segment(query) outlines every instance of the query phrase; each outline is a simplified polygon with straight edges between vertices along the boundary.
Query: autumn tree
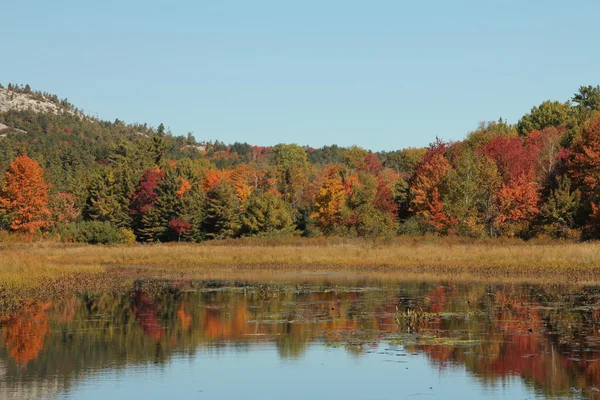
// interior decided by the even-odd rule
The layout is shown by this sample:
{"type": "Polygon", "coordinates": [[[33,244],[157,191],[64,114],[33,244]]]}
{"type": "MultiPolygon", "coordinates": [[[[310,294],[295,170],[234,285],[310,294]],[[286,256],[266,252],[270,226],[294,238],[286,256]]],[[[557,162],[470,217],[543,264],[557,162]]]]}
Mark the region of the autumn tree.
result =
{"type": "Polygon", "coordinates": [[[531,180],[528,176],[523,174],[516,177],[507,184],[503,184],[498,193],[498,202],[499,212],[495,224],[502,234],[509,236],[521,235],[525,233],[528,228],[528,224],[538,215],[540,202],[539,189],[537,183],[531,180]]]}
{"type": "Polygon", "coordinates": [[[581,212],[583,221],[587,220],[592,213],[594,208],[597,208],[600,203],[600,116],[596,116],[594,119],[590,120],[583,130],[581,136],[571,150],[571,154],[567,162],[567,172],[575,188],[581,190],[581,212]]]}
{"type": "Polygon", "coordinates": [[[175,217],[168,222],[169,226],[177,235],[177,242],[181,241],[181,239],[182,235],[190,233],[192,229],[192,225],[188,222],[184,220],[175,217]]]}
{"type": "Polygon", "coordinates": [[[410,210],[416,215],[423,219],[424,222],[434,228],[435,232],[440,233],[444,232],[451,226],[453,221],[448,216],[444,210],[440,190],[449,171],[451,166],[445,155],[447,148],[447,144],[438,139],[435,143],[431,144],[422,161],[416,169],[410,183],[411,191],[410,210]]]}
{"type": "Polygon", "coordinates": [[[330,166],[325,172],[326,177],[323,183],[315,197],[314,202],[314,210],[312,217],[315,221],[317,227],[325,234],[332,234],[338,230],[342,223],[346,204],[347,190],[342,181],[339,174],[340,169],[336,166],[330,166]]]}
{"type": "Polygon", "coordinates": [[[541,184],[545,184],[551,177],[554,173],[560,160],[561,154],[565,154],[562,145],[566,133],[565,128],[549,127],[539,131],[531,131],[527,137],[526,144],[530,149],[529,154],[534,157],[536,172],[536,178],[541,184]]]}
{"type": "Polygon", "coordinates": [[[0,212],[6,215],[10,222],[10,228],[15,231],[24,233],[30,236],[43,228],[48,226],[51,213],[48,207],[49,196],[48,191],[49,185],[44,181],[42,169],[37,162],[26,155],[22,155],[15,158],[6,171],[4,183],[0,191],[0,212]]]}
{"type": "Polygon", "coordinates": [[[250,166],[247,164],[242,164],[232,169],[230,173],[230,180],[235,190],[239,202],[243,208],[246,201],[250,196],[253,190],[256,186],[256,176],[253,176],[250,166]],[[253,185],[251,180],[254,180],[253,185]]]}
{"type": "Polygon", "coordinates": [[[507,136],[509,137],[518,135],[518,131],[516,126],[508,123],[503,119],[501,118],[497,121],[481,122],[476,130],[468,134],[466,139],[462,142],[474,149],[479,148],[489,142],[493,139],[500,136],[507,136]]]}
{"type": "Polygon", "coordinates": [[[352,228],[356,235],[364,237],[372,237],[381,236],[390,237],[396,234],[397,229],[395,205],[391,192],[386,184],[382,180],[368,172],[364,171],[358,174],[358,180],[353,182],[352,187],[347,200],[347,204],[349,211],[349,216],[346,223],[352,228]]]}
{"type": "Polygon", "coordinates": [[[76,199],[72,194],[62,192],[51,196],[49,206],[52,217],[52,222],[56,225],[66,225],[75,221],[81,213],[80,209],[76,205],[76,199]]]}
{"type": "Polygon", "coordinates": [[[348,167],[352,170],[356,170],[364,168],[364,163],[365,157],[367,157],[369,153],[368,151],[355,145],[350,147],[344,151],[344,161],[347,167],[348,167]]]}
{"type": "Polygon", "coordinates": [[[512,236],[526,234],[530,224],[537,215],[539,211],[542,183],[539,179],[539,174],[536,174],[538,161],[540,157],[540,147],[533,141],[528,141],[522,137],[511,137],[501,136],[495,138],[485,145],[480,151],[495,162],[502,180],[501,186],[498,191],[497,198],[498,213],[495,219],[494,224],[497,233],[512,236]]]}

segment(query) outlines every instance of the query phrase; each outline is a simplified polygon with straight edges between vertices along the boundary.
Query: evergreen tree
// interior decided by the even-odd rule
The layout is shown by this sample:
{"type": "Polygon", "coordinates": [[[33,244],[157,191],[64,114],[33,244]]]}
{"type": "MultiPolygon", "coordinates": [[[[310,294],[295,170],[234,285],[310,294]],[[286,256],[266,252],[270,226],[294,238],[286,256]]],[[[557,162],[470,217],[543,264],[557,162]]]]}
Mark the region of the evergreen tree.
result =
{"type": "Polygon", "coordinates": [[[140,208],[135,229],[136,234],[139,240],[149,242],[178,240],[178,234],[172,230],[169,223],[177,217],[176,206],[179,198],[177,194],[179,187],[176,171],[169,167],[165,171],[151,190],[150,197],[151,201],[140,208]]]}
{"type": "Polygon", "coordinates": [[[183,240],[191,242],[200,242],[204,237],[204,233],[202,224],[205,216],[205,201],[206,197],[199,184],[195,183],[186,191],[181,193],[182,184],[180,187],[176,209],[176,218],[189,224],[190,228],[180,236],[183,240]]]}
{"type": "Polygon", "coordinates": [[[288,236],[294,234],[295,226],[293,220],[293,213],[289,204],[284,201],[278,196],[272,193],[263,193],[259,191],[254,191],[248,200],[245,206],[245,210],[241,217],[241,232],[245,235],[274,236],[288,236]]]}
{"type": "Polygon", "coordinates": [[[111,168],[104,168],[98,174],[95,179],[93,179],[89,188],[89,194],[84,208],[83,213],[85,219],[103,222],[109,222],[118,227],[122,228],[129,227],[132,221],[129,211],[130,196],[125,182],[120,182],[115,175],[115,171],[111,168]]]}
{"type": "Polygon", "coordinates": [[[238,235],[240,227],[239,203],[234,190],[231,185],[225,182],[220,182],[216,187],[207,193],[206,206],[206,216],[203,225],[205,231],[209,238],[218,239],[232,238],[238,235]]]}

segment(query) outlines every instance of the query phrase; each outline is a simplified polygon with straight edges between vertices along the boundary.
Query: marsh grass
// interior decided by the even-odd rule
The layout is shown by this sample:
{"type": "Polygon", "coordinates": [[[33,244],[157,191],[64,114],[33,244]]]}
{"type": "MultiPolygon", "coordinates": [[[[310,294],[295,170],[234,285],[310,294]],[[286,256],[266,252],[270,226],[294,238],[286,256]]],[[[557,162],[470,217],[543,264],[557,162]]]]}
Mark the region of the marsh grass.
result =
{"type": "Polygon", "coordinates": [[[33,292],[59,286],[59,293],[70,290],[79,292],[95,289],[100,290],[141,279],[167,279],[171,280],[218,279],[291,280],[294,276],[305,281],[312,276],[337,275],[376,280],[407,279],[437,280],[442,279],[461,280],[568,283],[600,283],[600,243],[542,242],[528,242],[506,239],[486,240],[428,237],[420,238],[402,237],[391,241],[379,241],[337,238],[245,239],[206,242],[201,244],[158,244],[119,246],[98,246],[61,244],[48,241],[29,243],[6,241],[0,243],[0,286],[10,293],[23,290],[33,292]]]}

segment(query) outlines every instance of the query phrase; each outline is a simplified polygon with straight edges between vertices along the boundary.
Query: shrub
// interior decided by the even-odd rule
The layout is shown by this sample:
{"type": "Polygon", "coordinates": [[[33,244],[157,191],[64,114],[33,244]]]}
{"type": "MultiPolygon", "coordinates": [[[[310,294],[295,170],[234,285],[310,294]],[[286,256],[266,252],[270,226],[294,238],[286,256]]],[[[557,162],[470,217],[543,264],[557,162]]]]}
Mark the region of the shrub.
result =
{"type": "Polygon", "coordinates": [[[422,236],[433,231],[432,227],[428,224],[419,216],[414,216],[409,218],[401,224],[400,223],[399,233],[403,235],[414,236],[422,236]]]}
{"type": "Polygon", "coordinates": [[[110,223],[97,221],[83,221],[85,222],[73,223],[59,227],[58,231],[62,240],[68,242],[72,242],[92,244],[103,244],[130,243],[133,233],[128,230],[120,230],[110,223]]]}
{"type": "Polygon", "coordinates": [[[136,242],[136,237],[134,233],[131,229],[125,228],[121,228],[119,231],[121,238],[121,243],[126,244],[132,244],[136,242]]]}

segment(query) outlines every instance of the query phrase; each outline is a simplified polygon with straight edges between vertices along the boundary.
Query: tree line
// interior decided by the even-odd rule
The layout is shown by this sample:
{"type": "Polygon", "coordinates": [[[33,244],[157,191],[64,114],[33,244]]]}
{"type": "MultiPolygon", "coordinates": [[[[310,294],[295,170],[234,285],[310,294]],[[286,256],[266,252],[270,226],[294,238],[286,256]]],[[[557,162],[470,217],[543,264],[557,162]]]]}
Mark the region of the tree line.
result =
{"type": "Polygon", "coordinates": [[[263,147],[240,143],[229,145],[219,142],[197,143],[193,135],[175,136],[162,124],[156,129],[140,124],[105,121],[66,111],[55,114],[16,110],[0,113],[0,122],[18,130],[1,138],[0,172],[4,177],[0,184],[0,229],[29,235],[54,235],[62,240],[92,243],[198,241],[249,236],[335,236],[392,237],[397,234],[420,235],[457,235],[473,237],[518,237],[526,239],[542,235],[575,240],[600,238],[600,86],[583,87],[566,103],[547,101],[535,107],[514,125],[501,120],[482,124],[462,141],[446,142],[439,139],[426,148],[374,153],[358,147],[327,146],[317,149],[290,144],[263,147]]]}

